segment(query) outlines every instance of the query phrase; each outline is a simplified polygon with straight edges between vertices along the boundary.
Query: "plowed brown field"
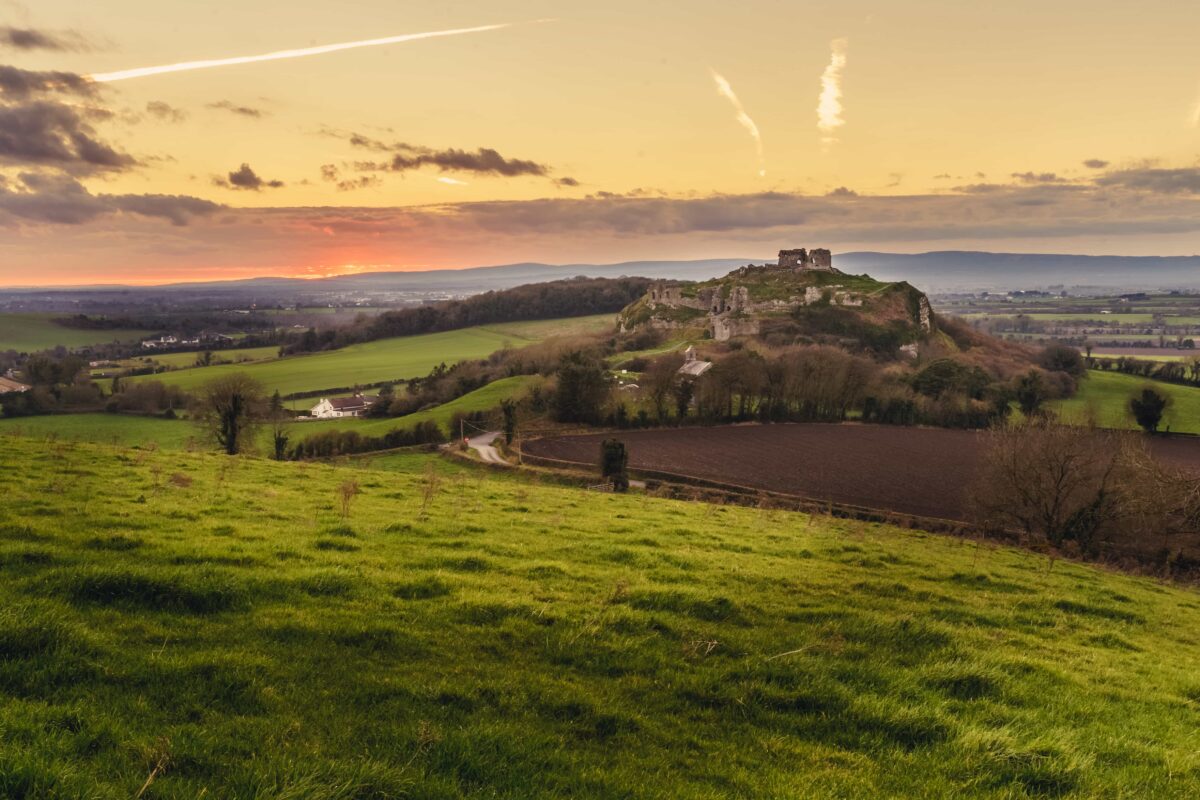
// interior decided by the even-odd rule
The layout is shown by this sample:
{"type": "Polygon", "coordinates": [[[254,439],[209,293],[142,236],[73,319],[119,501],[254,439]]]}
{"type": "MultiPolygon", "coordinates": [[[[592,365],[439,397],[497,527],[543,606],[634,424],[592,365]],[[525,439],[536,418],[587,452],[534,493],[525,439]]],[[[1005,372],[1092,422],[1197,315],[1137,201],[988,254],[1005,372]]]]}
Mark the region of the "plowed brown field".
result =
{"type": "MultiPolygon", "coordinates": [[[[978,471],[985,434],[970,431],[848,424],[776,424],[686,428],[622,432],[614,435],[628,445],[631,467],[845,504],[951,520],[965,519],[965,493],[978,471]]],[[[525,453],[586,465],[598,463],[599,445],[611,433],[541,438],[524,444],[525,453]]],[[[1169,462],[1200,469],[1200,439],[1158,439],[1152,443],[1156,454],[1169,462]]]]}

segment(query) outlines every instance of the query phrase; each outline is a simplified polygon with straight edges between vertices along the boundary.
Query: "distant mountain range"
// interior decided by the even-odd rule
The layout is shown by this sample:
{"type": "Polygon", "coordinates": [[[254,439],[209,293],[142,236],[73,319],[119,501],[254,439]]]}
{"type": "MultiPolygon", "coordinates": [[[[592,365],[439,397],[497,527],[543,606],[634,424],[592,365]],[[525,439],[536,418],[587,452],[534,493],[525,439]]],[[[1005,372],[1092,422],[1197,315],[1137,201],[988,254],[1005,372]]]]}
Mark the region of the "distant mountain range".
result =
{"type": "MultiPolygon", "coordinates": [[[[1050,287],[1092,287],[1100,289],[1200,289],[1200,256],[1172,257],[1089,256],[1054,254],[1019,254],[960,251],[941,251],[917,254],[854,252],[834,255],[834,265],[842,271],[856,274],[865,273],[884,281],[907,281],[925,291],[1044,289],[1050,287]]],[[[240,296],[303,296],[360,292],[473,293],[578,276],[599,277],[639,276],[658,279],[705,280],[723,275],[737,267],[774,259],[727,258],[684,261],[635,261],[604,265],[590,264],[551,265],[535,263],[412,272],[376,272],[316,279],[260,278],[232,281],[180,283],[146,288],[111,285],[45,289],[30,288],[3,290],[9,293],[35,292],[153,294],[191,293],[240,296]]]]}

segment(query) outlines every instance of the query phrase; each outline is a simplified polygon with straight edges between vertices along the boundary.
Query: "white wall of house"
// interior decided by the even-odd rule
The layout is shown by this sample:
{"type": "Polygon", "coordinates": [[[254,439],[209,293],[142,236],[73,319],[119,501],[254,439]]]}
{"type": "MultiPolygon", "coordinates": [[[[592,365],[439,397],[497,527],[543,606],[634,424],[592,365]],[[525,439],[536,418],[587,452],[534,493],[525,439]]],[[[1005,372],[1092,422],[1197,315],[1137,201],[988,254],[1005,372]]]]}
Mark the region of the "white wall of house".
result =
{"type": "Polygon", "coordinates": [[[314,406],[310,412],[310,416],[318,418],[332,418],[341,415],[333,407],[328,399],[322,398],[318,404],[314,406]]]}

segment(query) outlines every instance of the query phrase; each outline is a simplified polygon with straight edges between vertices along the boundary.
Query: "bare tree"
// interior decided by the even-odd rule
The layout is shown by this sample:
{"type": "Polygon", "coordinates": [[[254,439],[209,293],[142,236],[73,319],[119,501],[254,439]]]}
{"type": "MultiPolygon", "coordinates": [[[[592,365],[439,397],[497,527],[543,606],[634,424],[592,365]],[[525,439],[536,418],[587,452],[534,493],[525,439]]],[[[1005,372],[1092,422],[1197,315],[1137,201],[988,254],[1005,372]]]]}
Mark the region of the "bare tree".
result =
{"type": "Polygon", "coordinates": [[[253,431],[264,416],[265,407],[263,387],[260,383],[245,373],[233,373],[216,378],[203,386],[199,394],[199,404],[197,418],[211,436],[228,455],[236,455],[252,443],[253,431]]]}
{"type": "Polygon", "coordinates": [[[287,449],[290,439],[290,426],[292,422],[292,416],[284,405],[280,392],[276,390],[270,398],[267,409],[267,416],[269,420],[272,446],[272,453],[275,460],[285,460],[287,449]]]}
{"type": "Polygon", "coordinates": [[[1045,538],[1056,547],[1072,541],[1084,552],[1095,552],[1104,541],[1143,550],[1150,537],[1162,534],[1164,548],[1172,534],[1200,530],[1200,485],[1192,474],[1166,466],[1155,460],[1143,439],[1130,433],[1058,424],[1039,417],[1021,424],[1011,424],[989,433],[981,473],[971,491],[971,506],[976,522],[987,528],[1014,529],[1045,538]]]}
{"type": "Polygon", "coordinates": [[[1015,528],[1029,535],[1043,536],[1056,546],[1073,539],[1083,550],[1090,550],[1097,538],[1114,525],[1122,512],[1119,482],[1122,450],[1119,434],[1058,424],[1037,417],[1022,424],[1011,424],[990,432],[981,473],[971,492],[972,513],[979,524],[991,528],[1015,528]]]}
{"type": "Polygon", "coordinates": [[[642,375],[641,381],[647,396],[653,404],[659,424],[665,422],[676,382],[680,380],[678,371],[684,362],[684,356],[678,353],[670,353],[653,361],[642,375]]]}

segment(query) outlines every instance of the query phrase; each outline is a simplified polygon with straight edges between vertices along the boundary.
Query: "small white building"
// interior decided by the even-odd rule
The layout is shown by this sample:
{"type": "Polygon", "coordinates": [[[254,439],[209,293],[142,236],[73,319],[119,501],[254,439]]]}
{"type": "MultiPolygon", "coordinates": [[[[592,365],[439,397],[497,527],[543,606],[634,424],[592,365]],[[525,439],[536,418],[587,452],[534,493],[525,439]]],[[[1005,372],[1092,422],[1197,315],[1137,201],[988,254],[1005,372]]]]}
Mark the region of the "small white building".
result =
{"type": "Polygon", "coordinates": [[[336,398],[322,398],[310,411],[310,417],[321,419],[362,416],[369,407],[379,400],[379,396],[368,396],[359,394],[350,397],[336,398]]]}
{"type": "Polygon", "coordinates": [[[685,351],[685,363],[679,368],[678,373],[687,377],[696,378],[702,375],[712,367],[712,362],[698,359],[694,346],[689,346],[685,351]]]}
{"type": "Polygon", "coordinates": [[[178,337],[171,335],[164,335],[156,339],[151,339],[142,341],[141,346],[146,349],[152,349],[171,348],[179,345],[179,341],[178,337]]]}

